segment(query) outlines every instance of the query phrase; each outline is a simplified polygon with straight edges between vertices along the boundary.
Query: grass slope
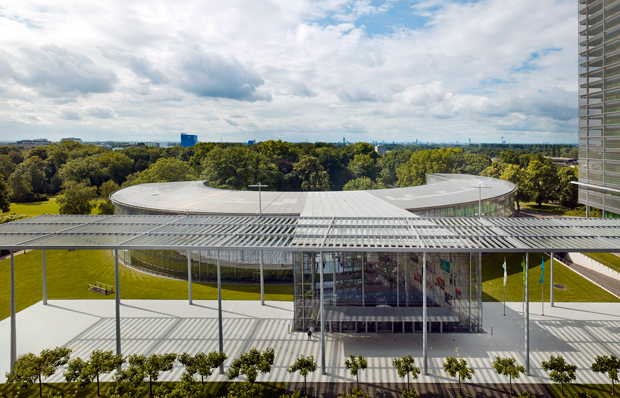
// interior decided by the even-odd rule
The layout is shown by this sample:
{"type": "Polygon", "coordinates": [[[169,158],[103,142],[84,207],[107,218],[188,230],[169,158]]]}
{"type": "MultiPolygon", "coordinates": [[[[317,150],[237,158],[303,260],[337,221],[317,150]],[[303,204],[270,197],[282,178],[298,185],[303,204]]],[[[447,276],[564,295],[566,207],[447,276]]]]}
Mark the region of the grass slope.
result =
{"type": "MultiPolygon", "coordinates": [[[[21,203],[11,203],[10,213],[18,213],[30,215],[34,216],[44,214],[59,214],[59,206],[57,203],[56,198],[49,198],[49,200],[43,202],[21,203]]],[[[104,199],[95,199],[90,202],[95,206],[91,212],[91,214],[99,214],[98,205],[104,199]]]]}
{"type": "MultiPolygon", "coordinates": [[[[503,268],[504,256],[507,262],[507,268],[506,301],[518,302],[523,300],[523,278],[521,262],[524,258],[524,254],[506,254],[499,253],[483,255],[483,262],[482,276],[483,284],[483,301],[503,301],[503,268]]],[[[619,299],[557,262],[554,262],[554,283],[566,286],[566,290],[554,289],[554,300],[560,302],[620,302],[619,299]]],[[[530,301],[535,302],[540,302],[542,285],[538,283],[541,276],[541,254],[536,253],[529,256],[529,279],[530,301]]],[[[544,295],[545,301],[549,301],[549,295],[550,259],[545,255],[544,295]]]]}
{"type": "MultiPolygon", "coordinates": [[[[87,290],[87,285],[96,281],[114,285],[114,259],[111,251],[91,250],[79,250],[71,252],[64,250],[47,250],[46,254],[47,262],[48,298],[52,300],[57,299],[114,299],[114,295],[105,296],[87,290]]],[[[121,284],[120,289],[122,299],[188,299],[188,282],[149,275],[121,266],[120,271],[121,284]]],[[[32,251],[15,256],[16,292],[16,305],[18,312],[40,301],[42,297],[42,251],[32,251]]],[[[10,316],[10,259],[0,261],[0,320],[10,316]]],[[[223,284],[222,298],[230,300],[260,300],[260,285],[251,285],[223,284]]],[[[265,285],[265,300],[292,301],[293,285],[265,285]]],[[[217,300],[217,286],[213,284],[193,283],[193,297],[197,300],[217,300]]]]}
{"type": "Polygon", "coordinates": [[[611,253],[581,253],[589,257],[618,272],[620,272],[620,257],[617,256],[611,253]]]}
{"type": "MultiPolygon", "coordinates": [[[[78,398],[97,397],[96,383],[92,383],[81,389],[77,389],[73,383],[44,383],[42,388],[43,396],[48,397],[54,394],[63,394],[78,398]]],[[[19,398],[33,397],[34,398],[39,396],[38,384],[30,386],[25,390],[20,390],[15,384],[0,384],[0,396],[12,397],[18,395],[19,398]]],[[[203,389],[205,396],[214,397],[226,396],[230,382],[209,382],[205,381],[203,389]]],[[[269,398],[278,398],[286,392],[286,383],[265,382],[260,384],[262,388],[262,397],[269,398]]],[[[146,381],[140,388],[140,392],[132,396],[136,398],[144,398],[149,396],[149,385],[146,381]]],[[[154,394],[157,388],[162,386],[168,389],[174,388],[175,382],[153,382],[153,390],[154,394]]],[[[102,382],[100,385],[102,397],[114,384],[110,382],[102,382]]]]}

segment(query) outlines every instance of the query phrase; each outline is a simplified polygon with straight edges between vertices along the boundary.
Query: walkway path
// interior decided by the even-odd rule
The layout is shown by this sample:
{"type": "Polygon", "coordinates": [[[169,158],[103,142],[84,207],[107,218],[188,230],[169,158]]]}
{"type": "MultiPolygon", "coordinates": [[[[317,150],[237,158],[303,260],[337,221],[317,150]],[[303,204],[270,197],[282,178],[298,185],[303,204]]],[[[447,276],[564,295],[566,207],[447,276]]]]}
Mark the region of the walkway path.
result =
{"type": "MultiPolygon", "coordinates": [[[[540,363],[551,355],[561,355],[578,366],[577,376],[580,383],[605,383],[605,376],[593,374],[588,368],[597,355],[620,352],[620,303],[558,303],[556,307],[545,306],[545,316],[531,315],[531,346],[532,376],[519,379],[521,383],[548,383],[548,378],[540,363]]],[[[217,349],[217,301],[195,301],[191,307],[186,301],[146,300],[125,300],[121,307],[122,347],[124,353],[150,353],[212,351],[217,349]]],[[[74,356],[86,358],[93,349],[113,350],[115,346],[114,317],[114,300],[53,300],[46,306],[39,303],[17,313],[18,353],[39,352],[43,349],[64,346],[72,348],[74,356]]],[[[252,348],[275,348],[276,359],[272,372],[267,376],[258,376],[262,381],[303,381],[299,375],[291,375],[285,370],[300,354],[313,355],[320,365],[320,337],[317,333],[311,342],[304,333],[287,333],[293,314],[293,302],[268,302],[265,307],[254,301],[224,301],[224,350],[229,356],[226,366],[236,357],[252,348]]],[[[484,333],[429,334],[429,375],[419,378],[421,383],[453,383],[443,370],[442,363],[447,355],[466,358],[476,371],[472,383],[503,383],[507,380],[494,374],[491,363],[495,355],[515,357],[520,364],[524,363],[524,321],[519,303],[508,303],[506,317],[502,313],[502,303],[483,303],[484,333]]],[[[354,381],[343,366],[346,354],[363,355],[368,359],[369,368],[363,372],[362,379],[369,383],[390,383],[401,382],[392,366],[392,358],[410,354],[421,364],[422,334],[331,334],[326,335],[327,361],[327,375],[322,376],[318,369],[307,381],[340,383],[354,381]]],[[[5,381],[4,375],[9,369],[9,318],[0,323],[0,383],[5,381]]],[[[182,372],[182,366],[175,366],[174,370],[162,376],[164,380],[178,380],[182,372]]],[[[540,303],[533,303],[530,311],[540,314],[540,303]]],[[[216,380],[225,380],[225,374],[211,376],[216,380]]],[[[48,381],[62,381],[58,374],[48,381]]]]}

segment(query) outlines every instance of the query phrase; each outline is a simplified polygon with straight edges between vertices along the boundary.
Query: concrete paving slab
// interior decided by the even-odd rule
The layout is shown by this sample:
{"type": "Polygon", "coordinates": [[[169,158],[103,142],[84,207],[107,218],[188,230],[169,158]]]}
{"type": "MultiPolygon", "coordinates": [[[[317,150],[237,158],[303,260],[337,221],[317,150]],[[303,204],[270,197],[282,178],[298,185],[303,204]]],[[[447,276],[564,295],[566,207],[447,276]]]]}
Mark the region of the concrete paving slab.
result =
{"type": "MultiPolygon", "coordinates": [[[[619,354],[620,345],[620,303],[559,303],[553,308],[546,304],[544,317],[540,315],[540,302],[531,305],[531,376],[523,376],[514,383],[548,383],[548,378],[540,363],[551,355],[561,355],[578,366],[577,376],[580,383],[607,383],[606,376],[590,372],[589,367],[597,355],[619,354]]],[[[145,300],[125,300],[121,307],[122,348],[125,354],[140,353],[193,352],[218,350],[217,301],[195,301],[191,306],[185,301],[145,300]]],[[[47,306],[38,303],[17,314],[18,355],[58,346],[71,347],[74,355],[86,358],[93,349],[115,350],[114,302],[107,300],[51,300],[47,306]]],[[[252,348],[263,349],[270,347],[275,348],[276,358],[272,373],[258,378],[264,381],[302,381],[301,376],[289,374],[286,370],[299,354],[313,355],[320,366],[320,336],[317,332],[309,342],[305,333],[288,333],[294,311],[292,302],[266,302],[265,307],[254,301],[223,301],[224,350],[229,356],[226,366],[236,357],[252,348]]],[[[483,303],[483,333],[429,334],[429,375],[419,377],[419,383],[453,383],[443,370],[442,363],[447,355],[465,358],[476,371],[471,383],[494,384],[508,382],[493,372],[491,363],[495,355],[515,357],[520,364],[524,363],[524,318],[521,313],[522,303],[508,303],[505,317],[501,303],[483,303]]],[[[369,383],[402,383],[392,366],[392,358],[411,354],[420,367],[422,360],[422,334],[347,334],[327,333],[326,338],[326,375],[320,375],[320,369],[308,378],[308,382],[342,383],[355,381],[344,368],[345,355],[366,355],[369,366],[361,375],[360,380],[369,383]]],[[[8,318],[0,322],[0,383],[5,381],[5,374],[9,369],[9,338],[10,322],[8,318]]],[[[174,369],[163,376],[163,380],[179,380],[183,370],[178,364],[174,369]]],[[[47,381],[54,382],[62,381],[61,375],[55,375],[47,381]]],[[[216,374],[211,379],[224,381],[227,376],[216,374]]]]}

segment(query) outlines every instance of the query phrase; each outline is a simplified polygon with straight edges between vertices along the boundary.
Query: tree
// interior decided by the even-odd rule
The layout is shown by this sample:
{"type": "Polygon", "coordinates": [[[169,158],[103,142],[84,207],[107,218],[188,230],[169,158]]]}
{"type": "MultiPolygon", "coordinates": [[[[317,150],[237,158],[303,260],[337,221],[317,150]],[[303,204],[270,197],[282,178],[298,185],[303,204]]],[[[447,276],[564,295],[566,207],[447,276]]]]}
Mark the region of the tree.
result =
{"type": "Polygon", "coordinates": [[[616,356],[612,355],[610,356],[597,356],[594,363],[593,362],[591,366],[591,370],[596,373],[606,373],[610,379],[612,383],[612,396],[616,395],[615,394],[615,384],[618,380],[618,371],[620,368],[620,361],[616,356]]]}
{"type": "Polygon", "coordinates": [[[331,146],[316,149],[316,156],[319,160],[320,163],[328,174],[329,178],[330,187],[332,191],[342,190],[344,185],[351,179],[351,171],[346,166],[346,156],[336,148],[331,146]]]}
{"type": "Polygon", "coordinates": [[[101,167],[107,169],[114,182],[120,185],[125,181],[127,175],[131,174],[133,169],[134,160],[130,158],[126,155],[120,152],[114,151],[110,151],[100,156],[99,160],[101,167]]]}
{"type": "Polygon", "coordinates": [[[270,160],[279,159],[292,158],[294,162],[298,160],[299,155],[297,149],[294,145],[288,142],[284,142],[281,140],[269,140],[258,143],[257,147],[260,153],[270,160]]]}
{"type": "Polygon", "coordinates": [[[13,369],[10,373],[6,373],[7,383],[17,383],[21,389],[25,389],[29,386],[33,384],[38,380],[40,397],[42,397],[42,377],[49,377],[55,374],[56,370],[61,366],[65,365],[69,359],[72,350],[67,348],[62,348],[58,347],[51,350],[47,349],[43,350],[39,356],[31,353],[19,356],[17,360],[14,364],[13,369]]]}
{"type": "Polygon", "coordinates": [[[245,382],[229,383],[229,387],[228,391],[227,398],[255,398],[261,396],[261,390],[260,385],[254,384],[247,381],[245,382]]]}
{"type": "Polygon", "coordinates": [[[193,168],[199,169],[204,165],[203,163],[207,158],[212,149],[215,147],[215,144],[210,142],[201,142],[194,145],[194,153],[189,162],[190,166],[195,167],[193,168]]]}
{"type": "Polygon", "coordinates": [[[264,352],[259,351],[254,348],[248,352],[243,354],[232,362],[228,372],[228,379],[232,380],[243,374],[249,382],[253,384],[258,376],[258,370],[263,374],[270,373],[275,357],[273,348],[266,348],[264,352]]]}
{"type": "Polygon", "coordinates": [[[344,191],[361,190],[367,190],[382,189],[382,186],[378,184],[373,182],[370,178],[366,177],[361,177],[356,179],[348,181],[343,188],[344,191]]]}
{"type": "MultiPolygon", "coordinates": [[[[79,183],[86,181],[89,186],[99,187],[103,182],[110,179],[110,174],[107,168],[103,168],[98,159],[94,156],[86,156],[82,157],[74,158],[61,166],[58,172],[64,184],[66,184],[71,181],[79,183]]],[[[74,151],[69,156],[75,156],[74,151]]]]}
{"type": "Polygon", "coordinates": [[[282,176],[277,167],[272,163],[263,155],[246,147],[234,146],[223,149],[217,146],[211,150],[207,159],[203,161],[204,168],[200,178],[208,180],[211,187],[227,189],[242,190],[247,190],[249,185],[260,182],[264,184],[269,185],[269,189],[275,189],[280,182],[282,176]]]}
{"type": "Polygon", "coordinates": [[[450,377],[456,377],[458,374],[459,390],[459,397],[461,394],[461,380],[470,380],[474,373],[474,369],[471,367],[467,368],[467,361],[463,359],[457,360],[455,357],[449,356],[443,364],[444,370],[448,373],[450,377]]]}
{"type": "Polygon", "coordinates": [[[5,181],[7,181],[11,174],[17,169],[17,165],[14,163],[9,155],[3,155],[5,154],[1,155],[0,156],[0,173],[5,181]]]}
{"type": "Polygon", "coordinates": [[[526,173],[523,169],[516,165],[508,164],[504,168],[500,176],[500,179],[511,182],[517,186],[515,194],[515,198],[518,210],[520,210],[520,201],[526,201],[528,198],[528,196],[524,186],[526,173]]]}
{"type": "Polygon", "coordinates": [[[495,359],[492,363],[496,373],[499,375],[509,376],[510,393],[509,393],[512,397],[512,378],[519,379],[520,375],[526,372],[525,368],[521,365],[516,365],[516,361],[513,357],[507,358],[500,358],[499,356],[495,356],[495,359]]]}
{"type": "Polygon", "coordinates": [[[552,167],[543,163],[537,159],[532,159],[528,165],[525,180],[525,187],[529,197],[533,200],[540,206],[555,197],[555,187],[557,187],[557,177],[552,167]]]}
{"type": "Polygon", "coordinates": [[[63,375],[67,382],[76,382],[79,388],[82,388],[95,380],[97,384],[97,395],[100,396],[100,383],[99,379],[100,375],[107,374],[115,370],[124,363],[123,355],[115,355],[112,351],[94,350],[89,357],[88,361],[84,361],[79,357],[69,361],[66,369],[63,375]]]}
{"type": "Polygon", "coordinates": [[[72,181],[65,183],[65,188],[62,196],[57,199],[60,214],[90,214],[94,206],[90,202],[91,199],[96,196],[97,187],[91,187],[84,183],[79,183],[72,181]]]}
{"type": "Polygon", "coordinates": [[[494,178],[500,178],[503,171],[504,165],[497,161],[493,161],[490,166],[483,170],[481,174],[483,176],[494,178]]]}
{"type": "Polygon", "coordinates": [[[550,356],[549,361],[543,361],[542,364],[544,370],[548,372],[551,380],[557,383],[561,383],[561,390],[563,396],[563,384],[568,383],[576,379],[575,373],[578,366],[567,363],[562,356],[550,356]]]}
{"type": "Polygon", "coordinates": [[[415,361],[413,357],[409,355],[407,355],[400,358],[393,358],[393,365],[396,369],[400,378],[407,377],[407,391],[410,391],[409,385],[410,375],[414,380],[417,379],[420,373],[420,369],[415,366],[415,361]]]}
{"type": "Polygon", "coordinates": [[[301,189],[304,191],[328,191],[330,188],[329,176],[320,163],[318,158],[306,155],[300,159],[300,161],[294,164],[294,172],[301,182],[301,189]]]}
{"type": "Polygon", "coordinates": [[[389,152],[388,152],[378,161],[378,165],[380,168],[380,179],[382,183],[391,186],[397,183],[397,179],[396,170],[403,164],[408,161],[413,153],[413,150],[394,150],[389,152]]]}
{"type": "Polygon", "coordinates": [[[152,396],[152,382],[157,381],[161,372],[170,371],[173,367],[174,362],[176,361],[177,355],[172,353],[166,354],[153,354],[148,357],[141,355],[134,354],[128,357],[128,361],[131,366],[137,368],[143,376],[143,379],[148,376],[149,380],[149,396],[152,396]]]}
{"type": "Polygon", "coordinates": [[[37,156],[31,156],[18,167],[22,169],[25,174],[29,175],[32,187],[33,193],[43,194],[47,189],[48,185],[46,175],[46,171],[48,168],[48,164],[37,156]]]}
{"type": "Polygon", "coordinates": [[[359,372],[367,368],[367,360],[361,354],[357,357],[353,356],[354,355],[349,354],[349,358],[345,362],[345,368],[350,371],[351,375],[356,377],[357,384],[357,388],[359,391],[359,372]]]}
{"type": "Polygon", "coordinates": [[[305,395],[307,390],[306,387],[306,379],[308,374],[317,370],[317,366],[314,360],[314,356],[304,357],[304,355],[300,355],[297,359],[294,364],[289,367],[288,370],[289,373],[299,372],[304,378],[304,393],[305,395]]]}
{"type": "Polygon", "coordinates": [[[3,213],[9,212],[10,208],[10,199],[8,187],[6,183],[3,178],[0,178],[0,209],[1,209],[3,213]]]}
{"type": "Polygon", "coordinates": [[[372,180],[376,179],[378,171],[376,162],[374,158],[368,154],[357,154],[353,159],[348,166],[352,173],[355,178],[366,177],[370,178],[372,180]]]}
{"type": "Polygon", "coordinates": [[[180,382],[175,383],[175,388],[168,394],[163,395],[166,398],[200,398],[204,396],[203,392],[201,387],[197,385],[191,374],[184,372],[181,378],[180,382]]]}
{"type": "Polygon", "coordinates": [[[111,201],[110,196],[112,193],[120,189],[120,186],[115,183],[112,179],[103,183],[100,188],[100,195],[103,200],[98,204],[99,214],[110,215],[114,214],[114,206],[111,201]]]}
{"type": "Polygon", "coordinates": [[[160,158],[157,162],[151,165],[148,169],[143,171],[134,182],[134,184],[167,182],[186,181],[192,181],[197,179],[187,162],[184,162],[175,158],[160,158]]]}
{"type": "Polygon", "coordinates": [[[571,183],[578,180],[578,167],[561,167],[558,171],[558,198],[562,206],[567,207],[571,209],[577,206],[578,202],[578,185],[571,183]]]}
{"type": "Polygon", "coordinates": [[[11,174],[8,180],[8,185],[9,193],[13,201],[20,202],[32,193],[32,188],[30,176],[18,168],[11,174]]]}
{"type": "Polygon", "coordinates": [[[426,173],[450,173],[454,168],[453,150],[445,148],[442,149],[424,150],[413,153],[409,160],[397,169],[396,173],[398,178],[398,183],[400,187],[423,185],[426,183],[426,173]]]}
{"type": "Polygon", "coordinates": [[[508,150],[506,151],[502,151],[500,154],[500,161],[505,164],[518,165],[520,164],[519,160],[519,156],[513,151],[512,150],[508,150]]]}
{"type": "Polygon", "coordinates": [[[491,165],[491,161],[488,155],[480,154],[465,154],[461,152],[455,152],[454,157],[454,167],[452,172],[458,174],[480,175],[485,169],[491,165]]]}
{"type": "Polygon", "coordinates": [[[196,374],[196,373],[200,375],[202,380],[202,384],[204,384],[204,378],[210,376],[214,369],[218,368],[227,358],[226,354],[222,352],[218,352],[214,351],[207,354],[201,352],[192,357],[192,356],[186,353],[181,354],[178,358],[178,361],[185,366],[187,372],[192,375],[196,374]]]}

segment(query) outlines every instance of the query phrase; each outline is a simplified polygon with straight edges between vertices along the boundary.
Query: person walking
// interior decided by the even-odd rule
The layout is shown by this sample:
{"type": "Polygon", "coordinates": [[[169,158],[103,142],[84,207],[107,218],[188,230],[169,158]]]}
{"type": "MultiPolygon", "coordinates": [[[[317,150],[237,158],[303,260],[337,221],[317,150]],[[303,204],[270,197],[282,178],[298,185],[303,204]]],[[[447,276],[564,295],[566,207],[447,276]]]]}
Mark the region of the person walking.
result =
{"type": "Polygon", "coordinates": [[[308,340],[312,340],[312,335],[314,331],[314,327],[312,326],[311,326],[308,331],[308,340]]]}

